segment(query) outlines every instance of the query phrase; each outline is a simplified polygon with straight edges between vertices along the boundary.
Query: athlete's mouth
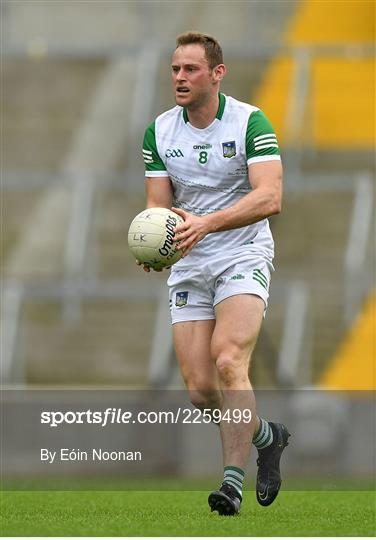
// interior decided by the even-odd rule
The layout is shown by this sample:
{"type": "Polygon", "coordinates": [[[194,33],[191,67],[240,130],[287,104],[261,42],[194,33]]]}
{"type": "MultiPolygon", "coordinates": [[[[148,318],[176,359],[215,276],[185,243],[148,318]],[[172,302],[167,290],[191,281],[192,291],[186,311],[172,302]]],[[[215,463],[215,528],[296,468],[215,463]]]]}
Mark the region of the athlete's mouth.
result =
{"type": "Polygon", "coordinates": [[[177,93],[187,93],[189,92],[189,88],[181,86],[182,87],[177,87],[176,90],[177,93]]]}

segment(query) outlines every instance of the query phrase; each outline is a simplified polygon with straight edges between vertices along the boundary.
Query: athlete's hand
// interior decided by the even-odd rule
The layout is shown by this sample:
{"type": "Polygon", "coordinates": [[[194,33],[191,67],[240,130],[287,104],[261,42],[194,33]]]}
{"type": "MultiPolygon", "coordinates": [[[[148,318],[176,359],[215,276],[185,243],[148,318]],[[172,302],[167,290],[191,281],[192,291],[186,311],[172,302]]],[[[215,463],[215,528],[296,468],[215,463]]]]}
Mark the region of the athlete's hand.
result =
{"type": "Polygon", "coordinates": [[[161,269],[157,269],[153,268],[146,264],[141,263],[139,260],[136,260],[136,264],[139,266],[142,266],[144,271],[150,273],[151,269],[152,270],[156,272],[161,272],[165,269],[170,269],[171,267],[172,266],[168,266],[161,269]]]}
{"type": "Polygon", "coordinates": [[[197,216],[186,211],[180,208],[174,208],[173,206],[172,210],[184,219],[184,223],[178,225],[175,229],[175,233],[174,240],[179,241],[179,248],[182,252],[184,257],[191,251],[194,246],[210,232],[205,216],[197,216]]]}
{"type": "Polygon", "coordinates": [[[142,267],[144,271],[149,273],[151,269],[150,266],[147,265],[142,263],[138,260],[136,260],[136,263],[137,265],[142,267]]]}

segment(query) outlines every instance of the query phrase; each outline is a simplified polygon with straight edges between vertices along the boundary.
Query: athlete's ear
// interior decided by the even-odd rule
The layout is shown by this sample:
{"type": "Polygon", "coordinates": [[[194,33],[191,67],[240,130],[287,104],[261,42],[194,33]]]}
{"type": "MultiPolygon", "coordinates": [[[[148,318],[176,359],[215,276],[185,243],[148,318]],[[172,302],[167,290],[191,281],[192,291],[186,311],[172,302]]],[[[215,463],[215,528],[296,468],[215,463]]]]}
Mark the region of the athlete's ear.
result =
{"type": "Polygon", "coordinates": [[[218,64],[213,70],[213,77],[215,80],[215,82],[220,82],[224,77],[226,73],[226,66],[223,64],[218,64]]]}

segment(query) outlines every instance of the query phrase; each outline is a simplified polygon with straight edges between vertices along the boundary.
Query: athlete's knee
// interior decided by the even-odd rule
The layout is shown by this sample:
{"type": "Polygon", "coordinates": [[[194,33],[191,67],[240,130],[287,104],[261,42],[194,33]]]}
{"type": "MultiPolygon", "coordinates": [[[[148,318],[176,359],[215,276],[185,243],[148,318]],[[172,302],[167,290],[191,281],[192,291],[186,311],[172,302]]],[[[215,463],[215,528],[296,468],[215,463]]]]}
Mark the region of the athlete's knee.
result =
{"type": "Polygon", "coordinates": [[[224,351],[219,354],[216,361],[216,366],[221,383],[226,387],[237,387],[248,382],[248,362],[239,355],[234,352],[228,352],[224,351]]]}
{"type": "Polygon", "coordinates": [[[208,389],[199,389],[201,390],[193,389],[189,389],[189,394],[191,402],[195,407],[201,410],[206,409],[213,409],[220,408],[220,394],[217,388],[210,388],[208,389]]]}
{"type": "Polygon", "coordinates": [[[189,392],[190,398],[190,400],[193,406],[201,410],[207,408],[209,408],[208,401],[208,397],[200,391],[196,390],[192,390],[189,392]]]}

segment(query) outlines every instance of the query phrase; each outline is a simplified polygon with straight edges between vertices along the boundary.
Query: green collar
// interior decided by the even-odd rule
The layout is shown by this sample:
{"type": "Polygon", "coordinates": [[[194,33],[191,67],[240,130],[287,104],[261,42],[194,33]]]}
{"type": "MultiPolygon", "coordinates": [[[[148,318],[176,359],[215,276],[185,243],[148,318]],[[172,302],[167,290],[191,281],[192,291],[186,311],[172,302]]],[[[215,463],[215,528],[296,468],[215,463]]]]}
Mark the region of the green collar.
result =
{"type": "MultiPolygon", "coordinates": [[[[219,103],[218,110],[216,116],[217,119],[221,120],[223,115],[226,101],[225,95],[221,93],[219,93],[219,103]]],[[[185,123],[188,123],[189,120],[188,115],[186,108],[184,108],[183,111],[183,118],[185,123]]]]}

